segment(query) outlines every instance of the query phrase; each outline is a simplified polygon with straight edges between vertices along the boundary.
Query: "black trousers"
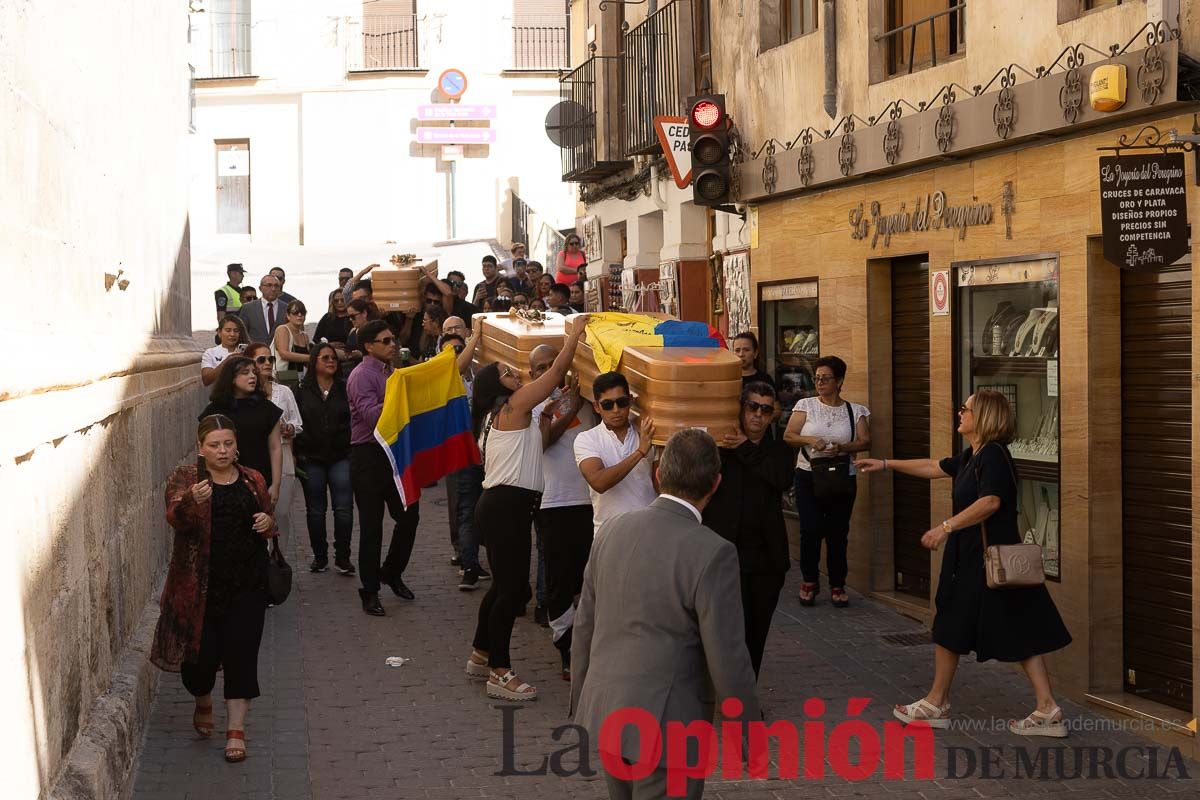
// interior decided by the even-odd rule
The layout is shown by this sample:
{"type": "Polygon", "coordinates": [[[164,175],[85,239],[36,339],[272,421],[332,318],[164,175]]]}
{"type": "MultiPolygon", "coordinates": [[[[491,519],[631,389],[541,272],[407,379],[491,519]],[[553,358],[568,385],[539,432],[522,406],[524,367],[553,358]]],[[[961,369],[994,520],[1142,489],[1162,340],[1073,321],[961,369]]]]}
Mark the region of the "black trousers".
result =
{"type": "Polygon", "coordinates": [[[765,646],[770,630],[772,620],[785,579],[785,573],[755,573],[741,572],[740,577],[740,584],[746,641],[756,678],[759,674],[765,646]]]}
{"type": "Polygon", "coordinates": [[[211,694],[218,670],[224,668],[224,699],[253,699],[260,695],[257,673],[257,660],[264,626],[267,603],[264,591],[245,592],[232,599],[221,613],[205,615],[199,651],[196,662],[184,662],[180,669],[183,685],[195,698],[211,694]]]}
{"type": "Polygon", "coordinates": [[[540,493],[512,486],[497,486],[484,490],[475,508],[475,523],[486,545],[492,576],[492,582],[480,605],[473,647],[489,654],[489,665],[496,668],[511,668],[510,643],[513,625],[518,612],[532,597],[529,576],[531,552],[531,522],[540,500],[540,493]]]}
{"type": "Polygon", "coordinates": [[[461,550],[457,510],[458,506],[458,481],[455,474],[451,473],[444,478],[447,500],[448,518],[450,538],[453,553],[455,557],[461,557],[461,550]]]}
{"type": "Polygon", "coordinates": [[[544,545],[546,570],[546,595],[545,600],[555,645],[560,651],[563,667],[569,667],[573,624],[575,598],[582,590],[584,570],[589,556],[593,538],[593,507],[585,505],[543,509],[536,513],[544,545]]]}
{"type": "Polygon", "coordinates": [[[830,587],[843,589],[848,571],[847,556],[847,542],[850,522],[857,491],[855,486],[846,501],[834,504],[818,502],[814,496],[812,474],[808,470],[796,469],[794,482],[796,503],[800,526],[801,573],[805,582],[819,584],[819,568],[822,539],[826,547],[826,561],[830,587]]]}
{"type": "Polygon", "coordinates": [[[391,464],[377,443],[364,443],[351,447],[351,482],[359,516],[360,533],[358,569],[363,590],[376,593],[380,590],[380,575],[395,579],[401,578],[410,561],[419,522],[419,503],[414,503],[406,510],[403,506],[394,480],[391,464]],[[383,534],[383,518],[385,507],[395,524],[387,554],[381,566],[380,560],[383,534]]]}

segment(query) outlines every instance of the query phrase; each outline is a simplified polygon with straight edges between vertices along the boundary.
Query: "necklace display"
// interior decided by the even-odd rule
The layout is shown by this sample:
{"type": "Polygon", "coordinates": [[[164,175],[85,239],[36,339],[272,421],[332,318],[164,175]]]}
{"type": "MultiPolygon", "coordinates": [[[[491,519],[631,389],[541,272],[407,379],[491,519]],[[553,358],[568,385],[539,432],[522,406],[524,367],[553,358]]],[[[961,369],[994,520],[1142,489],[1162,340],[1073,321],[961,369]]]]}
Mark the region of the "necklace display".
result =
{"type": "Polygon", "coordinates": [[[1057,398],[1051,398],[1039,418],[1032,437],[1017,439],[1010,443],[1010,450],[1014,458],[1043,461],[1057,461],[1059,449],[1059,404],[1057,398]]]}

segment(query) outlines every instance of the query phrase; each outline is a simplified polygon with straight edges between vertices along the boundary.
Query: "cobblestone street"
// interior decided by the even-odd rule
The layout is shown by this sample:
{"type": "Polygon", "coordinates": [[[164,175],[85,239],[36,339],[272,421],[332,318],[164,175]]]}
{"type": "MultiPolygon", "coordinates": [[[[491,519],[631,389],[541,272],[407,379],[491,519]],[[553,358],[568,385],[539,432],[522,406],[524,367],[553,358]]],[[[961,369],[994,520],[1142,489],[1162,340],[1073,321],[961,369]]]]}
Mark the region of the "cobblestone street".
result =
{"type": "MultiPolygon", "coordinates": [[[[307,572],[309,556],[300,501],[292,513],[299,525],[286,547],[296,575],[293,594],[283,606],[270,610],[260,658],[262,697],[253,703],[247,727],[248,760],[238,766],[222,760],[224,712],[218,681],[216,735],[201,741],[191,729],[192,702],[175,675],[162,675],[132,794],[135,800],[402,798],[566,798],[607,796],[602,776],[501,775],[503,715],[462,672],[481,594],[457,591],[457,572],[450,565],[444,494],[440,487],[425,492],[420,533],[407,580],[418,599],[406,603],[385,590],[386,618],[367,617],[360,611],[356,578],[307,572]],[[384,664],[393,654],[413,660],[398,669],[384,664]]],[[[811,696],[826,701],[826,737],[842,718],[851,696],[872,699],[862,716],[878,730],[891,718],[890,704],[922,697],[933,666],[929,644],[891,644],[883,635],[922,633],[917,624],[855,594],[848,610],[833,610],[825,596],[815,609],[801,609],[794,598],[799,575],[792,570],[768,645],[759,688],[768,720],[807,720],[802,703],[811,696]]],[[[935,780],[886,781],[880,768],[866,781],[852,783],[830,773],[824,780],[709,781],[705,797],[746,799],[803,797],[920,798],[948,800],[1077,792],[1079,797],[1198,797],[1195,763],[1181,762],[1193,779],[1149,780],[1058,780],[1053,755],[1048,781],[1014,777],[1015,747],[1067,747],[1063,772],[1074,775],[1076,754],[1086,748],[1155,747],[1139,736],[1101,727],[1101,732],[1073,733],[1069,740],[1025,740],[1003,731],[957,729],[937,733],[935,780]],[[983,779],[979,763],[968,777],[947,780],[947,748],[994,747],[1008,778],[983,779]]],[[[522,677],[539,688],[540,699],[515,712],[516,769],[533,772],[547,756],[577,743],[573,732],[555,742],[552,731],[565,722],[568,695],[547,630],[533,624],[532,606],[514,630],[514,659],[522,677]]],[[[952,701],[958,720],[1023,717],[1032,701],[1023,677],[1012,668],[963,660],[952,701]]],[[[1104,724],[1086,708],[1064,703],[1067,718],[1104,724]]],[[[1130,757],[1130,772],[1146,769],[1145,756],[1130,757]]],[[[1159,748],[1156,769],[1164,771],[1169,750],[1159,748]]],[[[568,769],[579,763],[577,750],[562,759],[568,769]]],[[[956,751],[959,775],[966,771],[963,751],[956,751]]],[[[591,768],[601,769],[592,744],[591,768]]]]}

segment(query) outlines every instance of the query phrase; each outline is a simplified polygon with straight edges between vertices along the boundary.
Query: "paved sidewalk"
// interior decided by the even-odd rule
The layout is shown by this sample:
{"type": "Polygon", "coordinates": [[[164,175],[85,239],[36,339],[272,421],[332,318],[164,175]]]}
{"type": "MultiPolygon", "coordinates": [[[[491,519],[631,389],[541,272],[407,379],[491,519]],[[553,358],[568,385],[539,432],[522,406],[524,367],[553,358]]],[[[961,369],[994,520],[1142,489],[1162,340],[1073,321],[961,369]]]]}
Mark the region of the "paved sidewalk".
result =
{"type": "MultiPolygon", "coordinates": [[[[223,763],[223,737],[200,741],[190,727],[192,702],[174,675],[163,675],[132,795],[137,800],[291,798],[606,798],[602,776],[501,775],[504,715],[462,671],[482,594],[457,591],[457,572],[450,565],[444,494],[441,488],[425,491],[419,539],[406,580],[418,597],[407,603],[385,591],[386,618],[370,618],[360,611],[356,580],[333,573],[310,574],[306,535],[299,528],[287,547],[296,578],[293,596],[281,607],[270,610],[260,661],[263,697],[253,703],[247,727],[249,760],[237,766],[223,763]],[[413,659],[399,669],[384,665],[392,654],[413,659]]],[[[1080,797],[1200,797],[1200,765],[1183,764],[1193,779],[1147,780],[1114,778],[1089,780],[1089,748],[1129,749],[1128,772],[1145,770],[1150,741],[1107,727],[1063,740],[1026,740],[1003,731],[955,729],[937,733],[935,780],[911,780],[903,781],[884,780],[882,765],[865,781],[850,782],[834,774],[827,760],[824,780],[756,781],[709,780],[705,797],[735,799],[841,797],[937,800],[1017,796],[1033,798],[1069,791],[1080,797]],[[1048,779],[1015,778],[1016,749],[1027,745],[1036,772],[1038,746],[1045,747],[1048,779]],[[995,747],[993,773],[1005,769],[1007,779],[983,778],[979,747],[995,747]],[[959,779],[947,779],[949,748],[969,748],[977,763],[968,775],[966,750],[953,751],[959,779]],[[1080,772],[1074,760],[1082,754],[1082,778],[1057,780],[1080,772]]],[[[932,648],[929,644],[891,644],[882,636],[921,633],[919,625],[854,594],[851,608],[837,611],[825,602],[812,610],[799,607],[794,598],[799,577],[792,571],[764,659],[759,689],[768,720],[824,721],[827,742],[855,696],[872,699],[862,716],[878,732],[891,719],[890,704],[920,698],[932,673],[932,648]],[[804,700],[819,697],[827,704],[824,714],[806,715],[804,700]]],[[[532,609],[515,627],[513,649],[521,677],[539,688],[540,699],[508,714],[513,723],[516,770],[537,771],[546,756],[568,750],[551,762],[573,772],[580,762],[575,733],[552,735],[565,720],[568,695],[547,630],[532,624],[532,609]]],[[[956,683],[954,711],[963,721],[1024,716],[1032,701],[1023,676],[1009,667],[963,660],[956,683]]],[[[1105,726],[1090,710],[1067,703],[1067,716],[1105,726]]],[[[1165,770],[1170,751],[1157,747],[1157,770],[1165,770]]],[[[591,743],[590,767],[602,769],[591,743]]],[[[218,702],[217,728],[222,731],[223,711],[218,702]]],[[[292,519],[304,520],[298,503],[292,519]]]]}

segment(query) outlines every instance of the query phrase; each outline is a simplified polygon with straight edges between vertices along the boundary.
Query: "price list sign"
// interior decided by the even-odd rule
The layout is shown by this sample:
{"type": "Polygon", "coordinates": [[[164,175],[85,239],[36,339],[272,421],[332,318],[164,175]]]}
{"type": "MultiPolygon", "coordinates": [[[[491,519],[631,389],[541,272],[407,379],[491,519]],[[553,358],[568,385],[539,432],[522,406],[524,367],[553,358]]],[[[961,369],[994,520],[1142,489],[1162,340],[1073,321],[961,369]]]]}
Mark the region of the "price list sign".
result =
{"type": "Polygon", "coordinates": [[[1160,269],[1175,262],[1186,253],[1188,249],[1185,163],[1183,153],[1159,153],[1142,155],[1119,155],[1100,158],[1100,182],[1102,229],[1104,257],[1110,262],[1133,271],[1160,269]]]}

